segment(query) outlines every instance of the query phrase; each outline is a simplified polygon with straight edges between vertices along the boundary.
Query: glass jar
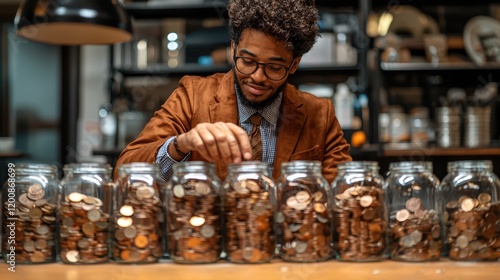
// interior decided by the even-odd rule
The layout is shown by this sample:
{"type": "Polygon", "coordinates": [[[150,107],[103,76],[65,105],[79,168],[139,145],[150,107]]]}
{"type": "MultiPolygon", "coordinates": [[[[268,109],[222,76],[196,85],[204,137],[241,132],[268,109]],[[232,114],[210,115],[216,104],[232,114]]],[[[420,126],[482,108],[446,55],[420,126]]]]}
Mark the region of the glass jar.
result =
{"type": "Polygon", "coordinates": [[[500,182],[498,178],[493,172],[492,162],[488,160],[479,160],[477,161],[456,161],[448,163],[448,173],[441,182],[439,192],[439,208],[446,229],[445,238],[446,251],[452,260],[471,261],[496,260],[500,258],[500,182]]]}
{"type": "Polygon", "coordinates": [[[327,260],[332,254],[331,237],[332,219],[330,209],[330,200],[328,196],[330,186],[322,174],[321,161],[292,161],[281,164],[281,175],[277,184],[277,210],[275,216],[277,247],[282,260],[296,262],[315,262],[327,260]]]}
{"type": "Polygon", "coordinates": [[[174,164],[172,177],[168,184],[166,195],[167,209],[167,220],[170,254],[173,261],[177,263],[211,263],[219,260],[222,249],[221,227],[222,223],[221,214],[222,207],[221,202],[221,183],[215,172],[215,165],[211,163],[194,161],[174,164]]]}
{"type": "Polygon", "coordinates": [[[242,263],[258,263],[269,262],[273,256],[275,248],[273,225],[273,217],[275,208],[276,192],[276,188],[272,178],[269,177],[268,164],[263,162],[256,162],[251,161],[238,164],[230,164],[228,175],[225,180],[224,189],[225,227],[226,232],[225,243],[225,248],[229,262],[242,263]]]}
{"type": "Polygon", "coordinates": [[[57,166],[45,164],[22,164],[16,165],[8,163],[8,178],[2,189],[2,205],[1,209],[2,215],[2,238],[1,243],[5,262],[17,264],[31,264],[56,262],[56,207],[59,182],[57,178],[57,166]]]}
{"type": "Polygon", "coordinates": [[[333,201],[333,212],[335,229],[334,236],[334,241],[338,260],[363,262],[368,261],[377,261],[385,258],[387,219],[387,214],[385,198],[384,179],[379,173],[379,167],[377,162],[369,161],[352,161],[338,164],[338,175],[332,183],[333,201]]]}
{"type": "Polygon", "coordinates": [[[62,186],[58,204],[59,235],[58,254],[61,261],[68,264],[90,264],[107,262],[109,259],[109,222],[112,204],[113,186],[114,185],[109,174],[109,165],[94,163],[80,163],[74,165],[71,174],[67,177],[62,186]]]}
{"type": "Polygon", "coordinates": [[[115,199],[112,220],[113,227],[112,246],[112,256],[114,261],[120,263],[153,263],[159,261],[163,254],[164,245],[163,240],[165,223],[162,194],[165,186],[165,182],[160,175],[160,170],[158,164],[144,163],[137,163],[122,164],[118,170],[118,176],[115,184],[116,188],[115,199]]]}
{"type": "Polygon", "coordinates": [[[421,261],[435,261],[440,259],[442,248],[440,218],[439,217],[436,196],[440,181],[433,173],[432,162],[425,162],[394,162],[389,164],[389,170],[390,174],[387,178],[386,182],[389,212],[389,254],[391,258],[395,260],[416,262],[421,261]]]}

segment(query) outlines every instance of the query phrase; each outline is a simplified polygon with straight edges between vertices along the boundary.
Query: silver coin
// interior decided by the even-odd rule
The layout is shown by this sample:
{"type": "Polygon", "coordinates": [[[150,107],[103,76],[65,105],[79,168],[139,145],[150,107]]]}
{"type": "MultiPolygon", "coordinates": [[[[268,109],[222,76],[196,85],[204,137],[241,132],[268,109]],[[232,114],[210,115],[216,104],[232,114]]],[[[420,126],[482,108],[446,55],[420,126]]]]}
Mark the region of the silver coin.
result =
{"type": "Polygon", "coordinates": [[[207,183],[203,182],[197,182],[195,185],[195,189],[198,194],[202,195],[206,195],[210,194],[211,190],[210,186],[207,183]]]}
{"type": "Polygon", "coordinates": [[[75,250],[71,250],[66,253],[66,258],[68,261],[73,263],[78,262],[79,258],[79,252],[75,250]]]}
{"type": "Polygon", "coordinates": [[[295,249],[297,253],[304,253],[306,251],[308,246],[307,243],[300,241],[296,241],[295,244],[295,249]]]}
{"type": "Polygon", "coordinates": [[[135,226],[132,225],[123,229],[123,233],[125,237],[130,239],[135,238],[137,234],[137,230],[135,226]]]}
{"type": "Polygon", "coordinates": [[[175,197],[180,198],[184,197],[185,194],[184,189],[182,185],[175,185],[173,188],[173,193],[175,197]]]}
{"type": "Polygon", "coordinates": [[[215,232],[213,226],[206,224],[202,226],[200,230],[201,235],[206,238],[210,238],[214,236],[215,232]]]}
{"type": "Polygon", "coordinates": [[[97,222],[101,218],[101,214],[99,210],[95,209],[93,209],[87,212],[87,218],[90,220],[88,221],[97,222]]]}
{"type": "Polygon", "coordinates": [[[285,221],[285,217],[284,216],[281,212],[277,212],[275,215],[275,222],[279,223],[283,223],[285,221]]]}

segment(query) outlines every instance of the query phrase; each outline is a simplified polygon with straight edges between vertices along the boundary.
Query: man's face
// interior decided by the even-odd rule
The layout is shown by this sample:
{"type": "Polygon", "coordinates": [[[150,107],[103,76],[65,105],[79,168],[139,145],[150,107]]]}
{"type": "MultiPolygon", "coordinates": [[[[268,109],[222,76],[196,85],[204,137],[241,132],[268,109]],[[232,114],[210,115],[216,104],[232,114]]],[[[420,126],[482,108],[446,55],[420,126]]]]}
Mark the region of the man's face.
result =
{"type": "Polygon", "coordinates": [[[285,45],[282,41],[278,41],[273,37],[252,29],[247,29],[242,32],[238,46],[232,41],[231,50],[236,57],[243,57],[251,59],[261,63],[272,63],[281,65],[286,67],[290,67],[283,79],[276,81],[269,79],[264,72],[264,66],[260,65],[254,73],[246,75],[235,69],[235,75],[238,83],[244,96],[250,103],[257,104],[265,103],[266,100],[278,93],[286,82],[289,74],[293,74],[296,70],[300,61],[300,57],[293,59],[292,52],[285,49],[285,45]]]}

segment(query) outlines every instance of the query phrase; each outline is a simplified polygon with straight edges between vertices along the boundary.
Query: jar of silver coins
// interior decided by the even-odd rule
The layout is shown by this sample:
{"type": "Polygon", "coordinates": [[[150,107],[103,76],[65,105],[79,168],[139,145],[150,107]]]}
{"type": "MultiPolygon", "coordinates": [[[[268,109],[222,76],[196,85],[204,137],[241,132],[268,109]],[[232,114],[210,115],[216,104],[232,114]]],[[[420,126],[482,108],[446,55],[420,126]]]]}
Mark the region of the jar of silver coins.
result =
{"type": "Polygon", "coordinates": [[[45,164],[9,164],[8,169],[9,176],[2,189],[2,204],[1,211],[2,223],[1,242],[4,261],[8,263],[19,264],[31,264],[56,262],[56,215],[57,195],[59,184],[57,177],[57,166],[45,164]]]}
{"type": "Polygon", "coordinates": [[[394,162],[389,164],[389,175],[386,182],[389,212],[389,232],[388,230],[389,254],[393,260],[416,262],[423,261],[434,261],[439,260],[442,250],[441,228],[437,205],[436,197],[439,184],[439,180],[433,173],[432,162],[394,162]]]}
{"type": "Polygon", "coordinates": [[[445,238],[446,252],[451,260],[472,261],[497,260],[500,258],[500,182],[498,178],[493,172],[492,162],[488,160],[480,160],[476,161],[456,161],[448,163],[448,173],[443,179],[439,189],[439,203],[440,211],[443,215],[442,219],[445,226],[445,238]]]}
{"type": "Polygon", "coordinates": [[[177,263],[211,263],[219,261],[222,249],[221,226],[222,222],[221,187],[221,183],[215,172],[215,165],[211,163],[194,161],[173,164],[173,176],[168,184],[166,195],[167,213],[167,227],[171,260],[177,263]]]}
{"type": "Polygon", "coordinates": [[[387,214],[385,198],[384,179],[379,173],[379,167],[377,162],[371,161],[356,161],[341,163],[338,166],[338,175],[332,183],[333,201],[333,212],[335,229],[334,236],[334,243],[336,247],[337,259],[344,261],[353,261],[357,262],[376,261],[385,258],[387,219],[387,214]]]}
{"type": "Polygon", "coordinates": [[[58,204],[59,235],[58,254],[61,261],[68,264],[86,264],[101,263],[109,261],[110,216],[113,198],[113,183],[109,173],[109,165],[94,163],[80,163],[73,166],[71,174],[68,174],[62,186],[58,204]]]}
{"type": "Polygon", "coordinates": [[[124,164],[119,167],[117,179],[115,183],[116,188],[114,208],[112,219],[113,230],[112,243],[112,254],[114,262],[123,263],[150,263],[157,262],[162,257],[164,248],[163,239],[165,227],[163,201],[162,195],[164,191],[165,183],[159,174],[160,170],[158,164],[142,163],[131,163],[124,164]]]}
{"type": "Polygon", "coordinates": [[[263,162],[257,162],[250,161],[237,164],[229,164],[229,172],[224,184],[225,233],[226,231],[225,246],[228,260],[237,263],[256,263],[269,262],[273,256],[275,248],[273,225],[273,217],[275,208],[276,188],[273,179],[269,177],[268,164],[263,162]]]}
{"type": "Polygon", "coordinates": [[[321,161],[292,161],[281,164],[281,175],[277,183],[277,208],[275,216],[277,247],[282,260],[294,262],[316,262],[326,260],[332,256],[332,220],[330,208],[329,193],[330,186],[322,174],[321,161]]]}

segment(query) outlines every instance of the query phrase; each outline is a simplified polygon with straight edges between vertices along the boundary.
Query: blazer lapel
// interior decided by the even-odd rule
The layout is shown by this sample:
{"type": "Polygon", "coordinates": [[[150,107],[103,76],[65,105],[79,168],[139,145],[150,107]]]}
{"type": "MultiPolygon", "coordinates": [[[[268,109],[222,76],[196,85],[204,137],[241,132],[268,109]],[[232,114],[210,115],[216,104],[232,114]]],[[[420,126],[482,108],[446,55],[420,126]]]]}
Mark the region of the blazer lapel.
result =
{"type": "MultiPolygon", "coordinates": [[[[234,87],[234,83],[233,74],[230,70],[223,78],[215,95],[215,101],[209,108],[210,122],[213,123],[219,122],[232,123],[239,125],[238,117],[237,102],[234,87]]],[[[227,169],[228,166],[220,159],[215,159],[215,162],[218,174],[221,174],[221,179],[225,178],[228,170],[227,169]]]]}
{"type": "Polygon", "coordinates": [[[278,123],[278,130],[276,150],[273,173],[273,178],[280,174],[281,163],[289,161],[301,134],[307,115],[301,108],[302,104],[301,99],[298,92],[288,85],[285,90],[283,97],[283,102],[281,112],[278,123]]]}

